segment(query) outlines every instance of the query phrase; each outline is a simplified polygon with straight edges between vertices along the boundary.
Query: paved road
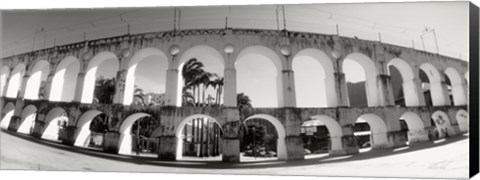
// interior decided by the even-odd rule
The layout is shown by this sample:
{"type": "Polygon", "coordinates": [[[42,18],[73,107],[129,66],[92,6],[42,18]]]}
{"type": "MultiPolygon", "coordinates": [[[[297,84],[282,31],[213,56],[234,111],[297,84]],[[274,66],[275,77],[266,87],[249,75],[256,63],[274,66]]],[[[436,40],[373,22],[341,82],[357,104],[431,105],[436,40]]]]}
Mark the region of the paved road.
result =
{"type": "Polygon", "coordinates": [[[421,144],[411,147],[370,151],[355,155],[331,157],[326,155],[312,156],[305,160],[284,162],[284,161],[246,162],[235,164],[207,161],[209,162],[189,161],[163,162],[150,157],[143,157],[116,155],[88,149],[82,149],[45,141],[41,141],[28,136],[14,134],[0,131],[0,153],[1,157],[0,169],[68,170],[73,171],[115,171],[148,172],[189,173],[201,174],[208,173],[235,174],[263,174],[286,175],[359,176],[388,177],[413,177],[466,178],[468,174],[468,136],[455,137],[442,142],[421,144]]]}

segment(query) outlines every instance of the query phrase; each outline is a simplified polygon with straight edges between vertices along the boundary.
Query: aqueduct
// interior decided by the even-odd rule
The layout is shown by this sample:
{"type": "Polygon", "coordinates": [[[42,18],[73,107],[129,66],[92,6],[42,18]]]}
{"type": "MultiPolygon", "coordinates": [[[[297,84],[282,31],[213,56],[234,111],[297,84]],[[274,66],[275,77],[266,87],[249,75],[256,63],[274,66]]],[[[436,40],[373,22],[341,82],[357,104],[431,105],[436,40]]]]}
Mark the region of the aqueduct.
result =
{"type": "Polygon", "coordinates": [[[391,148],[419,142],[430,141],[435,128],[441,128],[439,136],[454,136],[468,131],[468,62],[444,56],[383,43],[330,35],[269,30],[237,29],[228,28],[159,32],[121,36],[87,41],[50,48],[13,56],[2,59],[0,79],[1,101],[1,127],[16,132],[25,133],[43,139],[59,140],[68,145],[82,146],[88,133],[88,127],[94,117],[105,113],[111,120],[109,131],[105,133],[104,151],[116,153],[128,153],[131,142],[129,131],[133,123],[139,118],[149,116],[158,120],[160,125],[153,134],[159,141],[158,158],[162,160],[177,160],[181,155],[179,132],[188,119],[200,115],[216,120],[223,132],[221,144],[223,162],[238,162],[240,158],[238,129],[241,123],[239,111],[236,106],[237,82],[236,61],[250,54],[255,54],[269,58],[277,70],[278,108],[254,108],[253,115],[245,119],[259,118],[269,121],[278,129],[278,158],[284,160],[304,159],[303,143],[300,137],[302,123],[310,120],[321,121],[330,133],[331,146],[329,152],[333,155],[354,154],[360,152],[354,138],[354,123],[359,120],[367,122],[372,127],[372,148],[391,148]],[[221,60],[224,70],[224,84],[223,107],[181,107],[180,71],[183,62],[202,53],[207,53],[221,60]],[[131,105],[135,79],[134,73],[139,62],[153,56],[162,61],[167,61],[166,75],[165,106],[142,107],[131,105]],[[296,106],[295,72],[292,67],[298,57],[314,58],[322,67],[325,79],[320,79],[325,87],[326,107],[313,108],[296,106]],[[101,62],[113,59],[118,65],[113,104],[92,104],[95,75],[101,62]],[[363,67],[366,79],[365,86],[368,104],[364,107],[351,107],[342,63],[347,59],[355,61],[363,67]],[[422,71],[428,78],[432,106],[426,106],[420,75],[422,71]],[[404,92],[405,106],[397,106],[394,101],[393,83],[399,83],[404,92]],[[400,73],[403,82],[391,82],[390,67],[396,68],[400,73]],[[400,130],[400,119],[406,120],[409,130],[407,139],[400,130]],[[65,129],[59,129],[63,121],[65,129]]]}

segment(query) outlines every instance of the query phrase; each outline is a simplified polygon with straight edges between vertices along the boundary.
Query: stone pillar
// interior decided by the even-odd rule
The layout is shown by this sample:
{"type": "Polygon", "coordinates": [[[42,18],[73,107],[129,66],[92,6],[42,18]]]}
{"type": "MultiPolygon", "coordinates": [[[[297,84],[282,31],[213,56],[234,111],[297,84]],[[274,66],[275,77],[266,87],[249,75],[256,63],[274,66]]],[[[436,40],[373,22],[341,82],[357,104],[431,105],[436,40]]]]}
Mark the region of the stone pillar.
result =
{"type": "Polygon", "coordinates": [[[452,94],[455,107],[456,106],[466,105],[468,104],[467,91],[468,87],[466,87],[466,85],[462,83],[457,83],[459,84],[452,84],[451,87],[452,94]]]}
{"type": "Polygon", "coordinates": [[[30,77],[30,75],[26,75],[28,74],[24,75],[22,82],[22,83],[18,92],[17,98],[19,98],[23,99],[26,91],[27,83],[30,77]]]}
{"type": "Polygon", "coordinates": [[[165,104],[169,106],[181,106],[182,104],[182,98],[178,99],[178,93],[181,93],[183,92],[178,92],[179,85],[178,82],[179,78],[179,74],[178,69],[169,69],[167,70],[166,79],[166,90],[165,94],[166,94],[165,104]]]}
{"type": "Polygon", "coordinates": [[[387,75],[378,75],[374,77],[368,77],[365,83],[367,98],[369,108],[370,107],[389,106],[394,105],[393,98],[393,91],[390,84],[390,77],[387,75]]]}
{"type": "Polygon", "coordinates": [[[106,152],[113,153],[117,154],[118,153],[119,145],[120,134],[119,132],[115,132],[111,131],[112,132],[107,132],[104,137],[104,141],[103,150],[106,152]]]}
{"type": "Polygon", "coordinates": [[[184,127],[178,127],[177,120],[182,121],[183,119],[178,118],[184,118],[176,113],[179,108],[173,107],[164,107],[159,115],[160,119],[161,119],[159,129],[160,127],[159,140],[159,145],[157,151],[157,156],[159,160],[174,161],[177,159],[181,158],[183,152],[181,146],[182,146],[181,131],[177,134],[175,133],[184,127]]]}
{"type": "Polygon", "coordinates": [[[117,72],[115,84],[115,92],[113,100],[114,105],[115,104],[123,104],[125,94],[125,90],[127,70],[123,69],[122,69],[118,71],[117,72]]]}
{"type": "Polygon", "coordinates": [[[158,155],[158,159],[162,160],[171,161],[175,161],[178,152],[176,152],[177,143],[181,142],[174,136],[163,135],[159,137],[159,144],[157,153],[158,155]]]}
{"type": "Polygon", "coordinates": [[[279,107],[296,107],[295,87],[294,78],[294,74],[293,70],[282,70],[281,72],[281,76],[276,77],[281,79],[277,79],[277,87],[279,91],[278,96],[279,94],[279,107]],[[278,82],[281,81],[281,83],[278,82]]]}
{"type": "Polygon", "coordinates": [[[1,91],[1,97],[6,97],[6,91],[7,93],[10,77],[9,75],[5,80],[6,81],[1,83],[4,83],[3,87],[0,87],[3,89],[0,89],[1,91]]]}
{"type": "Polygon", "coordinates": [[[17,132],[17,130],[21,122],[21,120],[20,116],[12,116],[9,124],[7,129],[13,132],[17,132]]]}
{"type": "Polygon", "coordinates": [[[395,105],[393,89],[391,82],[391,76],[382,74],[377,76],[377,84],[379,95],[382,94],[381,98],[378,100],[380,101],[379,104],[383,106],[393,106],[395,105]]]}
{"type": "Polygon", "coordinates": [[[404,133],[403,131],[389,131],[391,132],[387,132],[387,138],[388,142],[387,146],[388,148],[393,147],[393,148],[397,147],[401,147],[406,146],[407,139],[405,138],[404,133]]]}
{"type": "Polygon", "coordinates": [[[304,150],[302,137],[301,137],[298,135],[288,135],[290,136],[286,136],[284,142],[286,146],[286,154],[287,156],[285,160],[300,160],[304,159],[304,150]]]}
{"type": "Polygon", "coordinates": [[[53,80],[53,78],[55,74],[52,74],[50,73],[47,78],[47,81],[46,82],[44,91],[45,91],[44,99],[47,100],[51,99],[50,98],[50,96],[53,80]]]}
{"type": "Polygon", "coordinates": [[[239,139],[238,130],[241,125],[239,113],[238,109],[235,107],[229,107],[224,109],[223,110],[223,117],[228,121],[222,126],[223,134],[221,144],[222,162],[240,162],[240,143],[239,139]]]}
{"type": "Polygon", "coordinates": [[[441,82],[430,83],[430,92],[433,106],[441,106],[450,105],[450,101],[447,95],[446,88],[447,90],[447,87],[445,83],[441,82]]]}
{"type": "Polygon", "coordinates": [[[24,75],[21,86],[18,92],[16,100],[15,107],[14,116],[13,114],[12,118],[16,116],[20,117],[23,109],[24,103],[24,99],[23,99],[26,89],[26,87],[29,77],[30,79],[30,75],[24,75]]]}
{"type": "Polygon", "coordinates": [[[237,86],[236,69],[232,68],[226,68],[224,71],[224,89],[223,93],[224,99],[224,103],[223,101],[224,106],[229,107],[236,107],[237,105],[236,99],[237,89],[236,84],[237,86]]]}
{"type": "Polygon", "coordinates": [[[403,84],[402,85],[405,102],[405,105],[408,106],[425,106],[425,100],[423,91],[421,87],[421,82],[419,79],[415,78],[407,81],[404,80],[403,84]]]}
{"type": "Polygon", "coordinates": [[[342,126],[342,136],[331,136],[330,139],[331,143],[331,147],[329,153],[331,155],[340,155],[357,154],[359,153],[359,149],[357,145],[356,144],[355,137],[353,134],[354,130],[354,126],[352,125],[344,125],[346,126],[342,126]]]}
{"type": "Polygon", "coordinates": [[[425,142],[430,140],[429,136],[429,132],[427,128],[422,128],[424,129],[410,129],[408,132],[408,139],[409,145],[410,145],[421,142],[425,142]]]}
{"type": "MultiPolygon", "coordinates": [[[[347,86],[345,78],[345,74],[341,72],[335,72],[333,78],[334,76],[335,86],[335,91],[338,104],[339,107],[348,107],[349,105],[349,99],[348,95],[347,86]]],[[[332,96],[332,94],[327,94],[327,96],[332,96]]],[[[327,83],[324,85],[328,85],[327,83]]]]}
{"type": "MultiPolygon", "coordinates": [[[[86,73],[84,72],[79,72],[77,77],[75,89],[75,92],[73,101],[76,102],[81,102],[82,100],[84,85],[85,77],[86,73]]],[[[87,102],[90,104],[93,102],[87,102]]]]}
{"type": "Polygon", "coordinates": [[[66,128],[61,130],[60,133],[60,138],[63,144],[70,145],[74,145],[75,141],[75,136],[76,126],[66,126],[66,128]]]}

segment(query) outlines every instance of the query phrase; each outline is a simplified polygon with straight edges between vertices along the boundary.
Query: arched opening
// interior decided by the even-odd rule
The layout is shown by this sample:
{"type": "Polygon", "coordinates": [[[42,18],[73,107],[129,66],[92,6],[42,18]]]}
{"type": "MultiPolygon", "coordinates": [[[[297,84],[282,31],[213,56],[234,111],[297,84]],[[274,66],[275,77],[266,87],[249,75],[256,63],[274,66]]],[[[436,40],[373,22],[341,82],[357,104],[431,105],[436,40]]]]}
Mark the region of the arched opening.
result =
{"type": "Polygon", "coordinates": [[[342,143],[341,139],[343,135],[342,129],[339,123],[334,119],[328,116],[322,115],[311,116],[310,120],[304,122],[302,125],[301,135],[303,136],[304,148],[307,149],[306,154],[310,153],[315,154],[328,152],[332,153],[342,152],[343,150],[342,143]]]}
{"type": "Polygon", "coordinates": [[[21,119],[19,128],[17,130],[18,133],[29,134],[33,133],[33,129],[37,113],[37,108],[33,105],[27,105],[23,110],[21,114],[21,119]]]}
{"type": "MultiPolygon", "coordinates": [[[[277,158],[280,160],[286,160],[287,158],[287,152],[286,148],[285,139],[286,136],[284,127],[279,120],[274,117],[270,115],[264,114],[256,114],[245,119],[244,121],[245,125],[249,121],[256,119],[262,119],[267,121],[273,125],[277,134],[276,150],[277,158]]],[[[242,158],[241,156],[241,160],[242,162],[242,158]]]]}
{"type": "Polygon", "coordinates": [[[10,68],[7,66],[3,66],[0,70],[0,96],[4,97],[5,95],[6,97],[7,85],[7,81],[9,77],[10,73],[10,68]]]}
{"type": "Polygon", "coordinates": [[[4,129],[7,129],[10,123],[11,119],[12,115],[13,116],[15,108],[15,105],[13,103],[9,103],[3,108],[1,116],[2,114],[2,119],[0,123],[0,127],[4,129]]]}
{"type": "Polygon", "coordinates": [[[350,105],[350,107],[374,107],[384,105],[384,102],[379,102],[381,101],[380,96],[377,89],[377,71],[373,62],[370,58],[363,54],[359,53],[353,53],[345,57],[345,58],[342,64],[342,70],[345,74],[345,78],[347,83],[348,94],[350,105]]]}
{"type": "Polygon", "coordinates": [[[116,55],[110,52],[101,52],[95,56],[91,59],[87,68],[84,81],[81,102],[84,103],[94,103],[111,104],[113,101],[113,96],[115,92],[115,78],[119,68],[119,63],[116,55]]]}
{"type": "Polygon", "coordinates": [[[195,106],[218,106],[223,103],[223,96],[222,92],[223,84],[223,76],[225,65],[222,55],[217,50],[210,46],[204,45],[197,45],[185,51],[179,59],[179,67],[177,95],[177,105],[182,106],[186,105],[195,106]]]}
{"type": "Polygon", "coordinates": [[[408,63],[403,60],[398,58],[394,58],[388,63],[387,68],[388,73],[391,78],[392,86],[394,97],[395,105],[403,107],[406,106],[419,106],[420,102],[418,98],[417,86],[414,80],[414,73],[411,67],[408,63]],[[396,83],[401,82],[403,83],[396,83]]]}
{"type": "Polygon", "coordinates": [[[447,138],[454,134],[454,130],[451,128],[451,124],[450,120],[448,116],[445,112],[441,111],[437,111],[433,113],[431,117],[433,122],[434,122],[434,131],[435,139],[447,138]]]}
{"type": "Polygon", "coordinates": [[[366,148],[370,147],[374,148],[383,148],[388,146],[387,133],[387,127],[385,123],[379,116],[372,114],[365,114],[358,117],[355,124],[354,133],[357,144],[360,148],[366,148]]]}
{"type": "Polygon", "coordinates": [[[455,117],[457,121],[460,131],[464,133],[469,132],[469,115],[467,111],[462,109],[457,112],[455,117]]]}
{"type": "Polygon", "coordinates": [[[415,113],[413,112],[405,112],[400,118],[401,130],[406,132],[409,144],[417,142],[427,141],[429,140],[428,131],[425,131],[425,125],[421,118],[415,113]]]}
{"type": "Polygon", "coordinates": [[[244,122],[241,130],[239,135],[240,141],[240,149],[241,155],[243,160],[247,161],[253,159],[261,160],[276,159],[277,153],[277,148],[278,134],[275,129],[274,125],[267,120],[263,119],[251,119],[244,122]]]}
{"type": "Polygon", "coordinates": [[[239,53],[235,62],[235,68],[237,71],[237,93],[243,92],[245,94],[250,97],[251,101],[253,107],[284,107],[283,96],[283,86],[281,70],[284,70],[280,59],[274,51],[264,46],[251,46],[244,49],[239,53]]]}
{"type": "Polygon", "coordinates": [[[82,114],[77,122],[76,127],[76,132],[74,146],[83,147],[90,147],[92,143],[94,147],[103,145],[103,135],[105,131],[108,127],[106,127],[105,115],[101,111],[95,110],[91,110],[82,114]]]}
{"type": "Polygon", "coordinates": [[[36,63],[31,71],[30,77],[27,81],[24,98],[27,99],[43,99],[45,96],[45,87],[49,72],[50,72],[50,63],[44,60],[41,60],[36,63]]]}
{"type": "Polygon", "coordinates": [[[43,139],[54,141],[59,141],[60,139],[59,132],[60,134],[61,129],[67,128],[66,127],[69,120],[68,115],[64,109],[57,107],[49,111],[45,117],[44,130],[41,136],[42,140],[43,139]]]}
{"type": "Polygon", "coordinates": [[[186,118],[179,123],[176,130],[175,135],[177,141],[176,154],[176,159],[179,160],[185,157],[211,157],[214,159],[221,158],[221,150],[220,145],[223,135],[223,131],[220,124],[213,118],[207,115],[199,114],[195,114],[197,115],[192,115],[186,118]]]}
{"type": "Polygon", "coordinates": [[[74,100],[77,79],[80,68],[80,63],[78,59],[72,56],[70,56],[65,58],[57,65],[54,77],[53,77],[49,95],[49,101],[57,101],[68,102],[74,100]]]}
{"type": "Polygon", "coordinates": [[[21,88],[23,79],[25,72],[25,66],[22,62],[15,67],[11,73],[10,79],[9,81],[8,88],[6,96],[12,98],[16,98],[21,88]]]}
{"type": "Polygon", "coordinates": [[[308,49],[304,49],[297,53],[293,59],[292,68],[295,74],[295,87],[297,107],[334,107],[338,106],[336,93],[334,72],[332,60],[323,52],[315,49],[310,48],[308,49]]]}
{"type": "Polygon", "coordinates": [[[170,65],[167,56],[161,50],[154,48],[145,48],[138,51],[131,58],[128,66],[125,84],[125,88],[123,102],[124,105],[138,105],[145,106],[150,104],[157,105],[163,105],[165,100],[166,78],[167,70],[170,65]]]}
{"type": "Polygon", "coordinates": [[[466,93],[466,89],[467,87],[464,78],[453,68],[450,67],[445,70],[445,79],[448,87],[449,93],[448,93],[451,99],[451,104],[456,106],[461,105],[466,105],[468,101],[466,93]]]}
{"type": "Polygon", "coordinates": [[[433,65],[428,63],[425,63],[420,66],[419,74],[422,86],[422,90],[424,91],[425,101],[427,106],[429,106],[431,101],[431,106],[439,106],[448,105],[447,101],[444,96],[444,91],[442,86],[441,77],[439,71],[433,65]]]}
{"type": "MultiPolygon", "coordinates": [[[[148,139],[152,134],[158,125],[160,123],[156,119],[149,114],[145,113],[136,113],[131,115],[130,115],[125,119],[121,125],[119,130],[120,134],[119,145],[119,154],[131,155],[133,150],[139,155],[142,148],[141,145],[141,135],[148,139]]],[[[156,148],[156,146],[152,148],[156,148]]]]}

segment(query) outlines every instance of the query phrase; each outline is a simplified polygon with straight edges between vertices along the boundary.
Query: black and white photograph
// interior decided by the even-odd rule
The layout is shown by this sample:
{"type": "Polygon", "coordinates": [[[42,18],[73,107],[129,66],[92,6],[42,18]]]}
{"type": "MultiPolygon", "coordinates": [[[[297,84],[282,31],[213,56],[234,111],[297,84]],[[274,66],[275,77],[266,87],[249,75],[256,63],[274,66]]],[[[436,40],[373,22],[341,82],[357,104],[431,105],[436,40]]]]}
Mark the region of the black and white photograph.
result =
{"type": "MultiPolygon", "coordinates": [[[[478,155],[471,157],[471,146],[479,146],[470,140],[471,131],[478,142],[478,122],[470,126],[470,79],[478,82],[478,77],[470,77],[470,61],[479,61],[478,54],[471,58],[471,8],[479,8],[467,1],[372,2],[338,3],[280,3],[263,4],[250,1],[246,4],[229,4],[98,7],[68,7],[9,8],[1,10],[0,111],[0,171],[12,171],[19,175],[25,171],[56,171],[68,177],[68,172],[91,172],[124,173],[152,173],[162,177],[162,173],[179,174],[203,174],[240,176],[242,180],[252,175],[268,176],[313,177],[467,179],[471,177],[471,161],[478,163],[478,155]]],[[[478,83],[472,94],[478,99],[478,83]]]]}

